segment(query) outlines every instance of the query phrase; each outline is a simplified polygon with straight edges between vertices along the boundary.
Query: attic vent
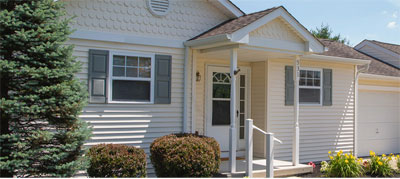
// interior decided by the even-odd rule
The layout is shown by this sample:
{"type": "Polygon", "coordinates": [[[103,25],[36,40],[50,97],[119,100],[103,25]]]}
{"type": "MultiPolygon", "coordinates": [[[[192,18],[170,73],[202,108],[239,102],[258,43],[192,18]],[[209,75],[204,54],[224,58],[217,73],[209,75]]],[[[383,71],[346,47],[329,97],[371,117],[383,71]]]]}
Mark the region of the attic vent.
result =
{"type": "Polygon", "coordinates": [[[148,0],[148,7],[151,13],[157,16],[164,16],[168,13],[169,9],[169,0],[148,0]]]}

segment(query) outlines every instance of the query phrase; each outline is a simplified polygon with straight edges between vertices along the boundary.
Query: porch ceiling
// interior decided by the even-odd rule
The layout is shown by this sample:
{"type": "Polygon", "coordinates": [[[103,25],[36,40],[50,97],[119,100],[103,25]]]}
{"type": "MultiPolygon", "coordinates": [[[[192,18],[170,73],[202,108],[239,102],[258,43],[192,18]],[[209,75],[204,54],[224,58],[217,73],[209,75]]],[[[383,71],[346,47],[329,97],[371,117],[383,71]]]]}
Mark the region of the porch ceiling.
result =
{"type": "MultiPolygon", "coordinates": [[[[260,50],[244,47],[240,47],[236,50],[238,50],[238,61],[252,62],[263,61],[274,58],[274,59],[281,58],[294,58],[296,54],[283,53],[278,51],[278,49],[276,52],[272,51],[268,51],[260,50]]],[[[200,58],[215,59],[230,60],[230,50],[229,48],[227,49],[216,50],[206,51],[200,51],[199,56],[200,58]]]]}

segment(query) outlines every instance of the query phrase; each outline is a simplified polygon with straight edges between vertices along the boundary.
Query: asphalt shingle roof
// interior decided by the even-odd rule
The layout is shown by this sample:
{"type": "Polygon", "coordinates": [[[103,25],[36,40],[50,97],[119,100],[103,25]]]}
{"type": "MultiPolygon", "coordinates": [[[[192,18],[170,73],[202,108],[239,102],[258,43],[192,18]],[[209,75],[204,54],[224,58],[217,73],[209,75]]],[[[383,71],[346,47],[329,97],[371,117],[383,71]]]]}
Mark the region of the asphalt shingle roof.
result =
{"type": "Polygon", "coordinates": [[[279,7],[275,7],[261,11],[249,14],[244,15],[237,18],[232,19],[228,20],[205,32],[189,40],[193,40],[223,34],[230,34],[244,27],[261,18],[275,10],[281,7],[280,5],[279,7]]]}
{"type": "Polygon", "coordinates": [[[367,60],[371,60],[370,66],[367,72],[367,73],[372,74],[389,76],[393,76],[400,77],[400,70],[379,60],[366,55],[356,50],[351,47],[339,42],[334,41],[325,39],[319,39],[327,48],[328,46],[328,51],[321,53],[321,55],[332,56],[342,57],[346,58],[350,58],[367,60]]]}
{"type": "Polygon", "coordinates": [[[373,40],[367,40],[377,45],[382,47],[395,53],[400,54],[400,45],[387,43],[373,40]]]}

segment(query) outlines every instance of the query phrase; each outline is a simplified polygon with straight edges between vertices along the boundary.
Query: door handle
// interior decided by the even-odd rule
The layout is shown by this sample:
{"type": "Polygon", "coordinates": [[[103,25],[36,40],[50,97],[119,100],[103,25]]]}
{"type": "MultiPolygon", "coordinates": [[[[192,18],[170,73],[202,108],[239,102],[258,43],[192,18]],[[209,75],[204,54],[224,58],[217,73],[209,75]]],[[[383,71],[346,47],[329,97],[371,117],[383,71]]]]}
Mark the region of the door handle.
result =
{"type": "Polygon", "coordinates": [[[236,114],[238,118],[239,116],[239,111],[237,109],[236,114]]]}

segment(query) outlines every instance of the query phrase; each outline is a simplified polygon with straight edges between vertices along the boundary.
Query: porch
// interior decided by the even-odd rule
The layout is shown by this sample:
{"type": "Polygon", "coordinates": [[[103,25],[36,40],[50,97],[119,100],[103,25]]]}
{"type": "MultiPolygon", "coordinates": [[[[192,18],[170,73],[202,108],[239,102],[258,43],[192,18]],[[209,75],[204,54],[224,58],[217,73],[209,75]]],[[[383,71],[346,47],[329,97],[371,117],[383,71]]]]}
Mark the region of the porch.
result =
{"type": "MultiPolygon", "coordinates": [[[[293,166],[292,162],[285,161],[279,160],[274,160],[274,176],[277,177],[291,176],[296,175],[309,173],[313,172],[313,167],[309,165],[303,164],[299,164],[295,166],[293,166]]],[[[229,163],[228,159],[221,162],[220,168],[220,172],[223,176],[230,177],[245,177],[246,163],[247,162],[243,159],[237,159],[236,162],[237,171],[234,173],[230,173],[229,163]]],[[[265,178],[266,176],[266,159],[262,158],[254,158],[253,161],[253,177],[258,178],[265,178]]]]}

